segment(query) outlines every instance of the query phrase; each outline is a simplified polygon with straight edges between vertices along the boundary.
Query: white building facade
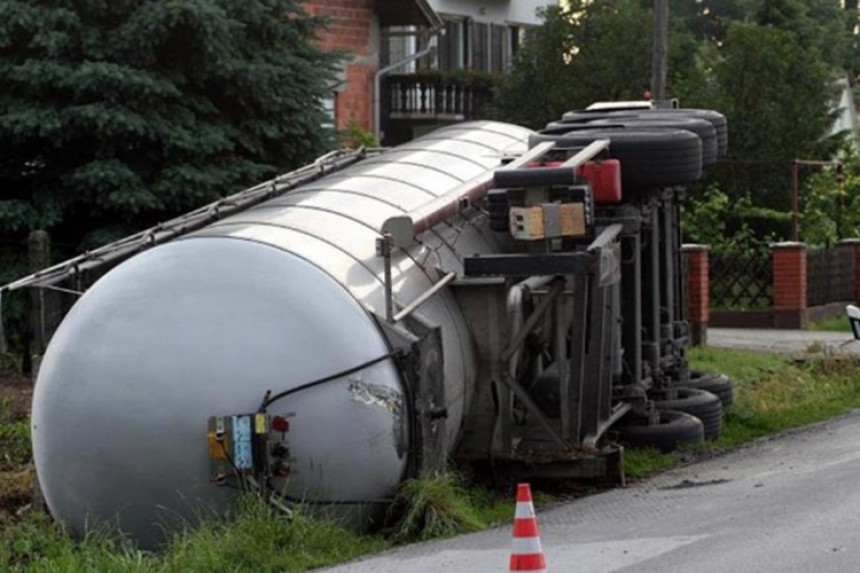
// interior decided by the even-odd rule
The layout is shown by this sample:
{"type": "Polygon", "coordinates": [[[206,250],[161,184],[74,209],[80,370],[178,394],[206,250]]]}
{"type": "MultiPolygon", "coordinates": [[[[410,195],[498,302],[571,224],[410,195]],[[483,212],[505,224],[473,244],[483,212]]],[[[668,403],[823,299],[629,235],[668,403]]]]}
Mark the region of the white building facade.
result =
{"type": "MultiPolygon", "coordinates": [[[[407,65],[396,71],[410,73],[420,68],[445,70],[470,69],[486,72],[503,72],[508,68],[527,30],[541,24],[539,9],[558,4],[558,0],[425,0],[442,21],[443,27],[436,39],[437,51],[435,57],[407,65]]],[[[400,37],[394,36],[388,40],[388,53],[383,57],[384,63],[394,63],[419,50],[421,46],[419,38],[406,36],[400,37]]]]}

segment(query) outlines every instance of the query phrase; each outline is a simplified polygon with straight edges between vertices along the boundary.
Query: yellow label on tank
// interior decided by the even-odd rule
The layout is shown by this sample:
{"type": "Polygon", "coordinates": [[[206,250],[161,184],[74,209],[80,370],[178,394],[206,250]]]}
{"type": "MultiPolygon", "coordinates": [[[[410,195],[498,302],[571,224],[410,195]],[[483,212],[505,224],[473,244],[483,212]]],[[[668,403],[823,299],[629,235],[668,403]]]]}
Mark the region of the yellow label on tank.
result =
{"type": "Polygon", "coordinates": [[[216,437],[216,432],[210,431],[208,433],[209,455],[211,459],[218,460],[226,460],[227,458],[228,445],[226,436],[222,438],[220,442],[216,437]]]}
{"type": "Polygon", "coordinates": [[[268,433],[267,415],[263,414],[255,414],[255,434],[264,434],[268,433]]]}

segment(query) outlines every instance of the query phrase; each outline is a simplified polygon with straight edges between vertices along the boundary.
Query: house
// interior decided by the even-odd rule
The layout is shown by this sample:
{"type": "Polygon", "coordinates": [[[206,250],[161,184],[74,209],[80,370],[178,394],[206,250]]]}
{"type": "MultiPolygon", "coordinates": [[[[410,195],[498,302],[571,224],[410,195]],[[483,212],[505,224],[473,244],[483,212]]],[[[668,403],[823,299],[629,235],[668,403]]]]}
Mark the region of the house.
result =
{"type": "Polygon", "coordinates": [[[387,145],[408,140],[437,126],[476,117],[490,98],[492,75],[504,72],[510,64],[527,30],[540,24],[538,8],[558,4],[556,0],[309,0],[304,3],[309,13],[331,17],[331,24],[319,37],[323,49],[348,51],[352,57],[344,64],[339,85],[334,87],[331,100],[327,102],[334,127],[343,130],[353,123],[364,130],[376,132],[387,145]]]}

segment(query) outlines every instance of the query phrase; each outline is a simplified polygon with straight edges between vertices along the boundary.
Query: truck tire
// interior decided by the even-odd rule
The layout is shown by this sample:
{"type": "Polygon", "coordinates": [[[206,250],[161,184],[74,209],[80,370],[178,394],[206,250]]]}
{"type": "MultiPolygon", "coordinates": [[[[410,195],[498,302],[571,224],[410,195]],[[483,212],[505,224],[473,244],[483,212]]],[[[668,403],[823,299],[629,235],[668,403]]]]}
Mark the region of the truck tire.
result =
{"type": "Polygon", "coordinates": [[[716,439],[720,435],[722,428],[722,403],[716,395],[704,390],[685,387],[678,387],[676,399],[655,401],[655,407],[659,410],[671,410],[683,412],[697,417],[703,424],[705,439],[716,439]]]}
{"type": "Polygon", "coordinates": [[[553,127],[559,123],[587,123],[591,121],[603,119],[637,117],[670,117],[700,119],[708,121],[714,126],[717,138],[718,156],[726,156],[728,148],[728,129],[726,117],[718,112],[712,110],[694,109],[648,109],[644,110],[596,110],[592,111],[584,110],[571,111],[564,114],[560,122],[552,122],[553,127]]]}
{"type": "Polygon", "coordinates": [[[711,122],[715,129],[717,140],[719,156],[726,156],[728,148],[728,123],[726,117],[722,114],[713,110],[693,109],[679,109],[677,110],[652,110],[648,113],[659,115],[676,116],[687,117],[697,119],[701,119],[711,122]]]}
{"type": "Polygon", "coordinates": [[[625,193],[646,188],[688,184],[698,180],[702,174],[702,143],[700,138],[691,132],[680,130],[649,130],[645,128],[616,128],[592,129],[573,130],[565,134],[549,133],[540,133],[529,136],[530,148],[544,141],[553,141],[562,147],[582,147],[597,139],[609,139],[611,143],[608,155],[621,161],[622,186],[625,193]]]}
{"type": "Polygon", "coordinates": [[[593,120],[614,117],[635,117],[651,110],[613,110],[575,110],[564,113],[561,119],[561,123],[586,123],[593,120]]]}
{"type": "Polygon", "coordinates": [[[733,404],[733,384],[730,378],[724,374],[710,371],[691,369],[689,374],[689,381],[685,383],[687,387],[704,390],[710,392],[720,398],[724,410],[733,404]]]}
{"type": "Polygon", "coordinates": [[[615,429],[619,442],[626,446],[633,447],[653,447],[662,452],[670,452],[685,444],[701,444],[704,439],[704,428],[702,422],[694,416],[678,411],[663,410],[659,412],[659,423],[652,425],[631,421],[626,424],[619,425],[615,429]]]}
{"type": "Polygon", "coordinates": [[[703,166],[709,166],[715,164],[718,158],[718,145],[716,129],[713,124],[706,120],[702,119],[683,117],[676,117],[660,115],[654,117],[646,115],[635,117],[627,117],[592,120],[584,125],[589,126],[621,125],[627,128],[672,129],[678,129],[695,133],[702,141],[702,152],[703,166]]]}

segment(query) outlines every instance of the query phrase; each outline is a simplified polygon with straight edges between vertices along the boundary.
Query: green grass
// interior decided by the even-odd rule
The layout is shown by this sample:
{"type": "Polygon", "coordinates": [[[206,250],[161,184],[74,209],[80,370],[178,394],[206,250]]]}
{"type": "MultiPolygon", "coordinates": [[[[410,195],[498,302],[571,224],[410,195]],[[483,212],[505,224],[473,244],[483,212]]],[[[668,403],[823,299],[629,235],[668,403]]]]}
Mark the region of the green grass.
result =
{"type": "MultiPolygon", "coordinates": [[[[860,366],[855,359],[844,358],[798,363],[777,355],[698,347],[690,352],[691,366],[699,369],[720,371],[730,376],[734,383],[734,405],[725,412],[723,432],[718,439],[690,449],[700,451],[719,451],[741,445],[757,438],[838,416],[860,406],[860,366]]],[[[642,477],[678,464],[685,455],[685,451],[667,455],[651,450],[635,450],[625,451],[625,467],[631,477],[642,477]]]]}
{"type": "Polygon", "coordinates": [[[512,520],[515,505],[512,499],[503,498],[479,487],[467,488],[459,474],[447,472],[431,478],[406,480],[402,485],[388,513],[389,521],[386,532],[395,542],[423,541],[428,539],[449,537],[458,534],[477,531],[512,520]]]}
{"type": "Polygon", "coordinates": [[[234,515],[205,522],[201,527],[175,535],[165,550],[157,553],[141,551],[115,534],[104,532],[93,532],[80,542],[74,542],[58,527],[41,514],[34,514],[15,526],[0,531],[0,571],[38,573],[116,572],[143,573],[237,571],[272,572],[299,572],[345,561],[386,549],[392,543],[378,536],[362,536],[335,522],[318,517],[311,518],[299,511],[289,518],[279,515],[256,497],[248,496],[240,502],[234,515]]]}
{"type": "MultiPolygon", "coordinates": [[[[204,521],[204,525],[175,534],[165,548],[157,552],[141,551],[117,534],[106,531],[93,531],[83,540],[75,541],[43,514],[35,513],[14,524],[0,525],[0,571],[12,573],[42,573],[115,572],[146,573],[234,571],[277,572],[299,572],[346,561],[383,550],[396,544],[452,536],[503,524],[513,519],[515,505],[512,497],[476,487],[467,488],[458,474],[445,473],[433,478],[405,481],[389,514],[390,520],[383,532],[372,535],[362,535],[334,521],[318,516],[311,517],[299,510],[287,519],[251,494],[243,497],[232,515],[204,521]]],[[[537,497],[537,505],[548,503],[548,496],[537,497]]]]}
{"type": "Polygon", "coordinates": [[[624,451],[624,466],[626,477],[635,478],[641,478],[675,466],[678,463],[677,458],[670,454],[663,454],[653,448],[631,448],[624,451]]]}
{"type": "Polygon", "coordinates": [[[5,513],[26,503],[32,496],[34,481],[31,459],[29,421],[26,415],[14,412],[10,405],[10,399],[6,396],[0,396],[0,530],[6,520],[5,513]]]}
{"type": "Polygon", "coordinates": [[[841,313],[837,316],[827,318],[814,322],[808,323],[807,328],[808,330],[817,331],[827,331],[848,332],[852,332],[849,320],[844,313],[841,313]]]}
{"type": "Polygon", "coordinates": [[[13,414],[8,397],[0,397],[0,475],[5,472],[13,472],[19,470],[22,464],[26,463],[31,456],[29,421],[27,417],[13,414]]]}

